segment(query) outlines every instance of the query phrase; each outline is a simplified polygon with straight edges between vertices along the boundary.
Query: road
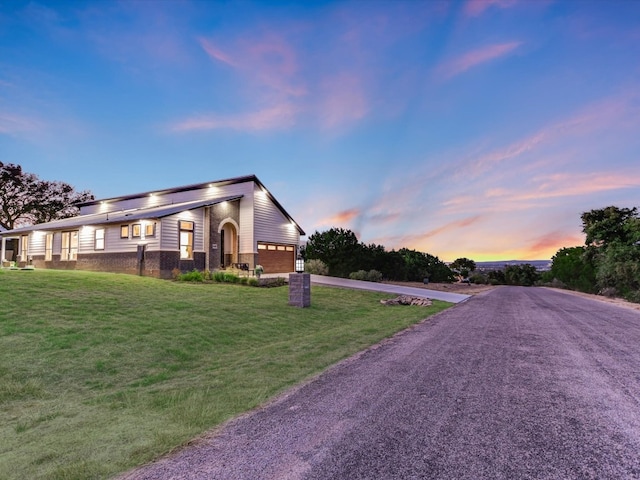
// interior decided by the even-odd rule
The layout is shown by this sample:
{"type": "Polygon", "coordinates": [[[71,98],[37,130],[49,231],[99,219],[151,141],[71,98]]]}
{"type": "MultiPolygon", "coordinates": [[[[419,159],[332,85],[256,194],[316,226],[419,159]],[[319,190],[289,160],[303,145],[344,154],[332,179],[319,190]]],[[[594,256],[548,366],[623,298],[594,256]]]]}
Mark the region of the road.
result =
{"type": "Polygon", "coordinates": [[[266,407],[229,423],[225,428],[160,461],[123,477],[130,479],[572,479],[640,479],[640,312],[547,289],[515,287],[503,287],[467,300],[378,346],[342,363],[306,385],[286,395],[266,407]]]}

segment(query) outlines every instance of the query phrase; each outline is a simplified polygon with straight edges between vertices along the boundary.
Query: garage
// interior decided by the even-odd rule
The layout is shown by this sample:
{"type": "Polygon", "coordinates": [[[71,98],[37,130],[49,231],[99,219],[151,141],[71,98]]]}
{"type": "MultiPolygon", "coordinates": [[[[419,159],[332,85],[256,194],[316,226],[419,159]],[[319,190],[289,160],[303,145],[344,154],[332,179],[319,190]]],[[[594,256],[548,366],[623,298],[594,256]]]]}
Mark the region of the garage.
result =
{"type": "Polygon", "coordinates": [[[295,267],[295,246],[269,243],[258,242],[258,262],[264,269],[264,273],[286,273],[293,272],[295,267]]]}

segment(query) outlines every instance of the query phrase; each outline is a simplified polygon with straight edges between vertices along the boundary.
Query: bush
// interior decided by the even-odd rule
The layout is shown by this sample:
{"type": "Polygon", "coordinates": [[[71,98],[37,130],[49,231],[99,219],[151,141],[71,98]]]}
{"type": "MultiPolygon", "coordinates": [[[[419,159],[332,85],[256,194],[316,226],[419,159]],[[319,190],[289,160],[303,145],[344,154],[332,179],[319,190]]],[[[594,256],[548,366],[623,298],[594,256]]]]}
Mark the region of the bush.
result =
{"type": "Polygon", "coordinates": [[[259,285],[259,281],[258,279],[253,277],[249,277],[247,280],[247,285],[256,287],[259,285]]]}
{"type": "Polygon", "coordinates": [[[382,275],[379,271],[375,270],[366,271],[364,270],[358,270],[360,271],[350,273],[349,278],[353,280],[357,280],[375,282],[380,282],[382,279],[382,275]]]}
{"type": "Polygon", "coordinates": [[[239,276],[232,273],[224,273],[223,280],[224,282],[229,283],[233,283],[235,284],[240,282],[240,278],[239,276]]]}
{"type": "Polygon", "coordinates": [[[225,272],[221,271],[215,271],[213,275],[213,280],[216,282],[221,282],[219,283],[226,281],[224,280],[225,276],[225,272]]]}
{"type": "Polygon", "coordinates": [[[204,282],[204,277],[203,273],[195,269],[190,272],[178,275],[177,278],[178,282],[179,281],[204,282]]]}
{"type": "Polygon", "coordinates": [[[329,271],[328,267],[325,263],[318,259],[309,259],[305,264],[305,272],[312,274],[321,275],[328,275],[329,271]]]}

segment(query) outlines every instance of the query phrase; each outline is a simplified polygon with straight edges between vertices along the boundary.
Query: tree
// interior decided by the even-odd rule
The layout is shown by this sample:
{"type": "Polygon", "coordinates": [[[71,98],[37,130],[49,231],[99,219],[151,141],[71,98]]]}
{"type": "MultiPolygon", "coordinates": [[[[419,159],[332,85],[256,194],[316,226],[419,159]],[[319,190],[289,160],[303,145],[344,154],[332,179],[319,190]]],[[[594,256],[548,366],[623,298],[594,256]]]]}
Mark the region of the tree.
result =
{"type": "Polygon", "coordinates": [[[454,278],[454,274],[448,266],[437,257],[430,254],[404,248],[398,251],[404,258],[407,271],[407,280],[412,281],[422,281],[426,278],[433,282],[451,282],[454,278]]]}
{"type": "Polygon", "coordinates": [[[330,230],[322,232],[316,232],[309,237],[304,252],[305,260],[310,259],[319,259],[328,267],[330,276],[347,277],[352,272],[360,270],[359,265],[363,248],[359,242],[354,232],[341,228],[331,228],[330,230]]]}
{"type": "Polygon", "coordinates": [[[476,268],[476,263],[472,260],[465,257],[457,259],[448,266],[454,271],[458,273],[461,277],[465,278],[469,277],[470,272],[473,272],[476,268]]]}
{"type": "Polygon", "coordinates": [[[540,275],[533,265],[526,263],[519,265],[507,265],[504,270],[505,283],[509,285],[533,286],[540,276],[540,275]]]}
{"type": "Polygon", "coordinates": [[[566,287],[588,293],[595,293],[596,289],[596,279],[594,265],[585,254],[586,248],[578,245],[577,247],[561,248],[552,258],[552,265],[549,272],[545,272],[544,277],[551,281],[555,279],[563,283],[566,287]]]}
{"type": "Polygon", "coordinates": [[[585,243],[588,245],[583,256],[595,266],[596,286],[599,291],[606,291],[621,295],[630,300],[640,301],[640,219],[637,208],[622,208],[610,206],[605,208],[592,210],[582,213],[583,231],[586,235],[585,243]]]}
{"type": "Polygon", "coordinates": [[[0,161],[0,227],[9,230],[20,226],[46,222],[76,215],[78,210],[75,204],[94,199],[93,195],[88,191],[76,192],[73,186],[59,181],[42,181],[34,174],[23,172],[22,167],[14,164],[5,164],[0,161]]]}
{"type": "Polygon", "coordinates": [[[613,242],[617,242],[627,244],[631,242],[633,235],[633,224],[638,222],[637,208],[619,208],[614,206],[610,206],[602,209],[596,209],[582,213],[581,217],[583,225],[583,231],[586,235],[585,245],[606,246],[613,242]]]}

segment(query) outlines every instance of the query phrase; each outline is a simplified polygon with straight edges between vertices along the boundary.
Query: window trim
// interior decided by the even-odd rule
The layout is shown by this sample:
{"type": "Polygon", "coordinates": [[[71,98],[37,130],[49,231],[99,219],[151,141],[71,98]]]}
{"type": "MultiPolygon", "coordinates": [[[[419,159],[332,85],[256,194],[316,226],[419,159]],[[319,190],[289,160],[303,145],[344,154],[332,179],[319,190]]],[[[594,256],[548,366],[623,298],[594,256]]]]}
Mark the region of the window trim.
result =
{"type": "Polygon", "coordinates": [[[70,231],[62,231],[61,254],[61,261],[77,261],[78,250],[79,246],[79,230],[74,230],[70,231]],[[67,241],[67,245],[65,248],[65,237],[67,241]],[[75,232],[75,247],[73,241],[74,237],[75,232]]]}
{"type": "Polygon", "coordinates": [[[138,224],[134,224],[131,226],[131,230],[132,238],[141,238],[142,231],[142,227],[140,223],[136,223],[138,224]]]}
{"type": "Polygon", "coordinates": [[[178,220],[178,243],[180,260],[194,260],[195,231],[195,222],[186,220],[178,220]],[[183,243],[183,234],[185,234],[187,238],[187,242],[183,243]]]}
{"type": "Polygon", "coordinates": [[[45,259],[44,257],[45,262],[48,261],[52,261],[53,253],[54,233],[50,232],[51,233],[46,233],[45,238],[45,259]]]}
{"type": "Polygon", "coordinates": [[[103,250],[105,250],[106,240],[106,232],[105,228],[97,228],[94,233],[94,250],[98,251],[103,250]],[[99,232],[101,232],[101,236],[99,236],[99,232]]]}
{"type": "Polygon", "coordinates": [[[156,223],[154,222],[149,222],[151,223],[146,223],[144,227],[145,237],[155,237],[156,233],[156,223]]]}
{"type": "Polygon", "coordinates": [[[120,238],[123,239],[129,239],[130,228],[128,224],[126,225],[121,225],[120,228],[120,238]]]}

